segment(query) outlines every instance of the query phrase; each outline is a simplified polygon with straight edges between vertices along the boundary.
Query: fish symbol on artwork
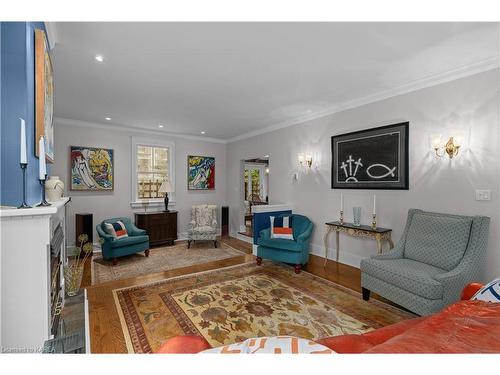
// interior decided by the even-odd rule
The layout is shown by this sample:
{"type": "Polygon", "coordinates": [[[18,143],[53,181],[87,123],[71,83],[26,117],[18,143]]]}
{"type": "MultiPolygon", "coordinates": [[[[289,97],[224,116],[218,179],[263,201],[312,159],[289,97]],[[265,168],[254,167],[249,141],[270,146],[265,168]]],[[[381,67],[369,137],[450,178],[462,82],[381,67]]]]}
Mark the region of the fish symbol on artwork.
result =
{"type": "MultiPolygon", "coordinates": [[[[349,155],[349,157],[346,161],[342,161],[342,163],[340,167],[344,172],[346,178],[345,182],[358,182],[356,176],[360,167],[363,167],[362,158],[358,158],[357,160],[353,159],[352,155],[349,155]]],[[[369,177],[373,179],[380,179],[384,178],[388,176],[394,177],[395,175],[396,166],[392,168],[380,163],[376,163],[371,165],[366,168],[366,172],[369,177]],[[380,168],[384,169],[382,174],[375,175],[370,172],[373,168],[380,168]]]]}

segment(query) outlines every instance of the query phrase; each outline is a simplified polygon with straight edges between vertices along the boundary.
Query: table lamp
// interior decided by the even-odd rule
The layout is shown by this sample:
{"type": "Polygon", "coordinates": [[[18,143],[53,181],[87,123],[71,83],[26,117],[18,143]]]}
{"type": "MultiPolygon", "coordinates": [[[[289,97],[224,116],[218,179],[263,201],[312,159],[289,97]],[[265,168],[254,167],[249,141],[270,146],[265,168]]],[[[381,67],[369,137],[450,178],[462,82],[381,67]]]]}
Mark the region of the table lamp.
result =
{"type": "Polygon", "coordinates": [[[159,189],[160,194],[161,193],[165,193],[164,204],[165,202],[165,208],[164,212],[169,212],[168,205],[169,200],[168,193],[174,191],[169,181],[168,180],[164,180],[166,181],[163,181],[159,189]]]}

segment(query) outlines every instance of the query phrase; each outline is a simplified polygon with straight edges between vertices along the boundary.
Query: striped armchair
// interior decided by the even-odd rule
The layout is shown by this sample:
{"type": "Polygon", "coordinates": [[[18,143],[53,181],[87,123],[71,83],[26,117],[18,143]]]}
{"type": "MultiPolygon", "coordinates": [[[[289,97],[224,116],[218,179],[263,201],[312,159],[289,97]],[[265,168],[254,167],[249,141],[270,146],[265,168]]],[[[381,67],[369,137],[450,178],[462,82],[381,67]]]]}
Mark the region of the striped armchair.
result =
{"type": "Polygon", "coordinates": [[[364,299],[368,300],[371,291],[420,315],[429,315],[460,299],[460,291],[470,282],[480,280],[484,270],[490,218],[479,216],[463,216],[426,212],[416,209],[410,209],[402,237],[394,249],[387,253],[361,260],[361,283],[364,299]]]}

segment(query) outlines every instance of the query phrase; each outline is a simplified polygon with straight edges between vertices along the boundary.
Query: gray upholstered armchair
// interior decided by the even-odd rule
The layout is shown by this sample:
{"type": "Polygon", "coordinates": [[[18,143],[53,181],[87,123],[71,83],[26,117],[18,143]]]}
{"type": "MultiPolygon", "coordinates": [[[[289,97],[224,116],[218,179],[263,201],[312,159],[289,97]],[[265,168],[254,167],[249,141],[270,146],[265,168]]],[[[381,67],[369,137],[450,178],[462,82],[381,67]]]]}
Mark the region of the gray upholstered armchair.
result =
{"type": "Polygon", "coordinates": [[[191,213],[191,219],[188,231],[188,247],[189,249],[192,241],[201,240],[207,240],[214,241],[214,246],[217,247],[217,243],[216,239],[217,233],[217,205],[205,205],[200,205],[192,206],[191,213]]]}
{"type": "Polygon", "coordinates": [[[460,299],[460,293],[464,286],[471,282],[480,280],[484,269],[490,218],[481,216],[462,216],[427,212],[410,208],[403,235],[394,249],[388,253],[361,260],[361,283],[364,299],[368,300],[371,291],[420,315],[429,315],[460,299]]]}

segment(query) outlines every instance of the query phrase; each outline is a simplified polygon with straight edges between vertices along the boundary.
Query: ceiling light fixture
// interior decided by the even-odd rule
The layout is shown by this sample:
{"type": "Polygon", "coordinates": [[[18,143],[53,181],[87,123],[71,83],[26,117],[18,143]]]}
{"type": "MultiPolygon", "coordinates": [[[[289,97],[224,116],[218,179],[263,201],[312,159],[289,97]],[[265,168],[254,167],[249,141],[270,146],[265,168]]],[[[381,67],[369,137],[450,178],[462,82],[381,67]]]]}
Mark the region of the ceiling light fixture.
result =
{"type": "Polygon", "coordinates": [[[205,131],[203,131],[199,132],[203,135],[205,134],[205,131]]]}
{"type": "Polygon", "coordinates": [[[103,62],[104,60],[103,56],[101,55],[96,55],[95,58],[95,60],[99,62],[103,62]]]}
{"type": "Polygon", "coordinates": [[[107,121],[111,121],[111,118],[109,117],[105,117],[106,122],[107,121]]]}
{"type": "Polygon", "coordinates": [[[164,128],[164,125],[160,125],[162,124],[158,125],[159,128],[164,128]]]}

